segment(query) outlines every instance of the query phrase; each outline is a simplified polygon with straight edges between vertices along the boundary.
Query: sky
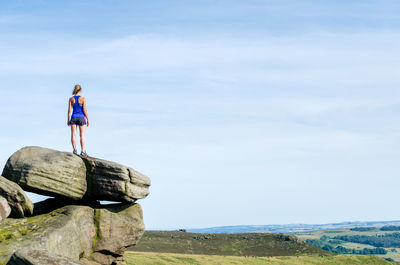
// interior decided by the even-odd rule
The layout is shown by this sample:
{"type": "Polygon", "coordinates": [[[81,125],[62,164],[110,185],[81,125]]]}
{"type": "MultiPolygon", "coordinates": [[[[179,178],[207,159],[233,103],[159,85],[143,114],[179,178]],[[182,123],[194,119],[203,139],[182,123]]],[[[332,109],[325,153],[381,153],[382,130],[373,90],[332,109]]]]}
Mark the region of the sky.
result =
{"type": "MultiPolygon", "coordinates": [[[[400,220],[398,191],[400,184],[400,89],[400,1],[347,0],[343,1],[293,0],[212,0],[192,1],[172,0],[138,1],[111,0],[97,1],[5,0],[0,2],[0,90],[2,98],[0,121],[0,164],[4,165],[11,154],[24,146],[39,146],[71,152],[70,130],[67,126],[67,103],[75,84],[81,84],[87,101],[90,124],[86,134],[87,154],[127,165],[149,176],[152,182],[149,197],[138,201],[142,206],[147,229],[197,228],[230,225],[252,225],[393,220],[400,220]]],[[[34,202],[45,198],[29,193],[34,202]]]]}

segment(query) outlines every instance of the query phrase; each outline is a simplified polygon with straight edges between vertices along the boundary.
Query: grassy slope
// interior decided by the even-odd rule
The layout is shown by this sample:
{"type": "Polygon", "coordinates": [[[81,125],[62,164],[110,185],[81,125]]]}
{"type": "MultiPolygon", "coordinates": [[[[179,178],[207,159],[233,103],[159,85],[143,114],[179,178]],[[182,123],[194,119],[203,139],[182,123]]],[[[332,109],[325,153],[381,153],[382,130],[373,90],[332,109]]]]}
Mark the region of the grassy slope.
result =
{"type": "Polygon", "coordinates": [[[126,252],[125,256],[127,265],[139,265],[156,264],[160,265],[177,264],[200,264],[204,265],[213,264],[231,264],[256,265],[260,264],[273,265],[302,265],[306,264],[319,265],[355,265],[359,264],[382,265],[388,265],[393,264],[377,257],[371,256],[346,256],[342,255],[328,256],[311,255],[313,256],[267,257],[248,257],[228,256],[206,255],[194,255],[180,254],[162,253],[140,252],[126,252]]]}
{"type": "Polygon", "coordinates": [[[291,235],[262,233],[236,234],[206,234],[190,233],[174,231],[146,231],[137,246],[131,248],[128,250],[146,252],[177,253],[194,254],[219,255],[242,256],[286,256],[310,254],[331,255],[331,254],[322,250],[309,245],[300,240],[296,237],[291,235]]]}

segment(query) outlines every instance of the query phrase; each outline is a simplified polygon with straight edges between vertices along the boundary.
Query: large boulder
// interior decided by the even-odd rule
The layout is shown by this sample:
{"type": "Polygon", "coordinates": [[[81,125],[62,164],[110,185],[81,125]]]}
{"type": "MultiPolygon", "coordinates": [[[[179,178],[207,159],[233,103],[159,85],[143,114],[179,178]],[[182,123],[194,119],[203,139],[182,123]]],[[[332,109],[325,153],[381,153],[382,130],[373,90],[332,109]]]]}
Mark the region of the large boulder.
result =
{"type": "Polygon", "coordinates": [[[4,168],[2,175],[6,178],[20,185],[25,190],[48,196],[63,196],[77,200],[82,198],[86,192],[86,168],[84,163],[80,157],[67,152],[62,152],[46,148],[34,147],[24,147],[13,154],[8,160],[4,168]]]}
{"type": "Polygon", "coordinates": [[[133,169],[114,162],[113,162],[91,157],[81,157],[85,162],[87,169],[88,191],[85,198],[91,199],[126,202],[133,202],[138,199],[145,198],[149,193],[150,179],[146,176],[138,172],[133,169]]]}
{"type": "Polygon", "coordinates": [[[45,249],[41,248],[25,248],[27,249],[22,249],[15,252],[11,257],[7,265],[86,265],[78,261],[71,260],[70,258],[63,256],[52,254],[45,249]]]}
{"type": "Polygon", "coordinates": [[[11,213],[11,209],[7,201],[4,197],[0,196],[0,222],[1,222],[7,218],[10,214],[11,213]]]}
{"type": "MultiPolygon", "coordinates": [[[[107,265],[116,264],[123,264],[123,255],[126,248],[137,243],[144,231],[144,226],[142,216],[142,211],[140,205],[133,203],[128,204],[122,204],[105,206],[100,208],[94,208],[87,206],[70,205],[60,208],[48,213],[27,218],[13,219],[6,219],[0,226],[0,264],[5,264],[10,258],[12,254],[18,250],[32,247],[45,249],[52,255],[59,255],[64,256],[72,260],[79,260],[87,264],[97,264],[107,265]]],[[[56,205],[56,202],[48,200],[49,205],[56,205]]]]}
{"type": "Polygon", "coordinates": [[[34,206],[32,202],[25,193],[19,185],[1,176],[0,177],[0,196],[3,196],[8,202],[12,210],[13,215],[17,217],[21,217],[28,216],[32,215],[34,206]]]}
{"type": "Polygon", "coordinates": [[[94,253],[92,259],[102,264],[108,264],[122,262],[123,255],[127,247],[136,245],[136,244],[143,234],[145,227],[143,221],[143,216],[141,206],[138,204],[127,204],[123,205],[115,205],[107,207],[103,209],[95,209],[95,222],[97,226],[97,239],[93,249],[94,253]]]}
{"type": "Polygon", "coordinates": [[[6,178],[18,184],[25,190],[30,191],[44,195],[69,198],[75,200],[103,200],[123,202],[134,202],[138,199],[146,197],[149,193],[150,179],[146,176],[138,172],[133,169],[114,162],[99,159],[91,157],[82,157],[69,153],[38,147],[24,147],[12,155],[8,160],[2,174],[6,178]]]}
{"type": "Polygon", "coordinates": [[[4,264],[14,252],[20,249],[33,247],[43,248],[53,254],[65,256],[76,261],[84,257],[90,257],[92,253],[93,241],[96,234],[96,228],[94,224],[94,210],[87,206],[67,206],[46,214],[35,216],[29,218],[11,219],[6,219],[4,223],[0,226],[0,264],[4,264]]]}

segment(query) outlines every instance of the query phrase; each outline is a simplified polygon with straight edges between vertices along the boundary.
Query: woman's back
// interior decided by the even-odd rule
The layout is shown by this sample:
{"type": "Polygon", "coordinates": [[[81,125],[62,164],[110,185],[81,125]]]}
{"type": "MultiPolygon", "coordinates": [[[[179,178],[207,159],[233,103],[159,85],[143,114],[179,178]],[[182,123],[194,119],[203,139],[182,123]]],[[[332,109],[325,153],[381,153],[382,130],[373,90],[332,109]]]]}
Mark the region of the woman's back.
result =
{"type": "Polygon", "coordinates": [[[86,99],[80,95],[82,89],[80,85],[76,84],[72,93],[74,96],[69,98],[68,107],[68,118],[67,122],[68,126],[71,126],[71,141],[73,148],[73,153],[77,155],[76,144],[76,131],[79,127],[80,136],[81,150],[81,155],[87,156],[85,148],[85,140],[84,136],[86,127],[89,126],[89,120],[86,105],[86,99]]]}
{"type": "Polygon", "coordinates": [[[73,109],[72,116],[70,117],[85,117],[84,110],[83,111],[83,106],[84,98],[79,95],[77,96],[73,96],[71,99],[73,103],[74,101],[73,107],[72,105],[73,109]]]}

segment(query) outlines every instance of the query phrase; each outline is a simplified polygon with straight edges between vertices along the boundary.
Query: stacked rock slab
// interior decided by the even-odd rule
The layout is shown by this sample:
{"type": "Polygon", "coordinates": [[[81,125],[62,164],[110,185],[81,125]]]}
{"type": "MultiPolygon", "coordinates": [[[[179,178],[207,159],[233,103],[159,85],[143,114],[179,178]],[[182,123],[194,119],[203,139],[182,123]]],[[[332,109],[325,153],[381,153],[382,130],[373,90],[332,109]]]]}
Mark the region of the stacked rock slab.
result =
{"type": "Polygon", "coordinates": [[[124,264],[123,255],[126,248],[136,244],[144,232],[142,210],[139,204],[133,203],[139,199],[144,198],[149,194],[150,178],[130,168],[113,162],[90,157],[82,157],[69,153],[38,147],[25,147],[14,153],[7,161],[0,179],[0,216],[3,203],[5,208],[10,205],[7,216],[12,209],[15,219],[6,219],[0,226],[0,265],[4,264],[9,260],[10,264],[47,264],[35,258],[42,256],[55,264],[86,264],[117,265],[124,264]],[[33,205],[22,189],[44,195],[56,197],[33,205]],[[97,200],[105,200],[119,202],[113,205],[101,206],[97,200]],[[21,263],[24,259],[27,263],[21,263]]]}
{"type": "Polygon", "coordinates": [[[138,172],[131,168],[126,167],[117,163],[90,157],[81,157],[68,153],[40,147],[24,147],[12,155],[8,160],[2,174],[6,178],[18,184],[25,190],[34,192],[39,194],[58,197],[64,197],[76,200],[84,199],[87,200],[103,200],[123,202],[133,202],[139,199],[145,198],[149,193],[150,179],[146,176],[138,172]]]}

